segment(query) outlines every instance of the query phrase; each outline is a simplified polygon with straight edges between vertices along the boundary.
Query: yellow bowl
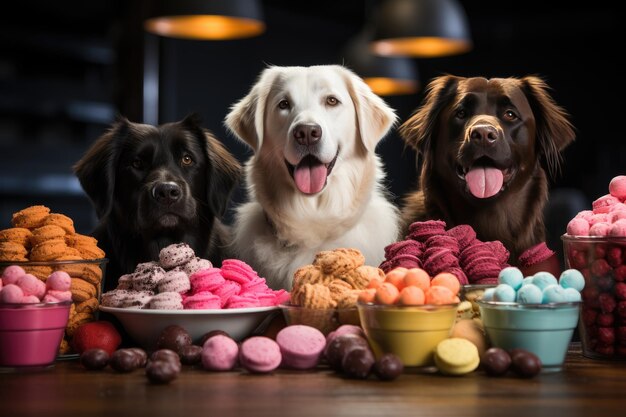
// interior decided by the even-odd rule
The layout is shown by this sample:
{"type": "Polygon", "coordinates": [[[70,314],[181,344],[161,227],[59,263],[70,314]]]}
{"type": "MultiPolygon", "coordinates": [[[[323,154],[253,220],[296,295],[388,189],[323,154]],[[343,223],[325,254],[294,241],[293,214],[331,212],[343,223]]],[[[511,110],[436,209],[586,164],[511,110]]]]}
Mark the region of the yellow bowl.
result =
{"type": "Polygon", "coordinates": [[[450,332],[456,319],[458,303],[441,305],[405,306],[395,306],[358,303],[357,306],[362,326],[375,355],[379,357],[385,353],[395,353],[407,367],[425,367],[434,365],[433,354],[434,350],[439,342],[449,337],[450,332]]]}

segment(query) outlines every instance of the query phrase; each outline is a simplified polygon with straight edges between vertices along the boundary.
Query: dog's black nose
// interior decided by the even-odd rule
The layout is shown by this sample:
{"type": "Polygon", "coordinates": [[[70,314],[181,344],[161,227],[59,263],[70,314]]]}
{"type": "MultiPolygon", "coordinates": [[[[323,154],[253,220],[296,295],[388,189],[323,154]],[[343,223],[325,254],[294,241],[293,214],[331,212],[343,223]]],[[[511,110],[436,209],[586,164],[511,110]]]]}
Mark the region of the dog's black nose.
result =
{"type": "Polygon", "coordinates": [[[299,144],[308,146],[317,143],[321,139],[322,135],[322,129],[320,125],[313,123],[307,123],[305,124],[300,124],[296,125],[293,131],[294,138],[299,144]]]}
{"type": "Polygon", "coordinates": [[[155,185],[152,190],[152,195],[155,200],[160,204],[168,205],[176,202],[180,199],[182,195],[182,191],[181,187],[177,184],[173,182],[160,182],[155,185]]]}
{"type": "Polygon", "coordinates": [[[470,135],[470,139],[484,145],[490,145],[495,143],[498,138],[498,130],[494,126],[485,124],[478,125],[471,126],[470,135]]]}

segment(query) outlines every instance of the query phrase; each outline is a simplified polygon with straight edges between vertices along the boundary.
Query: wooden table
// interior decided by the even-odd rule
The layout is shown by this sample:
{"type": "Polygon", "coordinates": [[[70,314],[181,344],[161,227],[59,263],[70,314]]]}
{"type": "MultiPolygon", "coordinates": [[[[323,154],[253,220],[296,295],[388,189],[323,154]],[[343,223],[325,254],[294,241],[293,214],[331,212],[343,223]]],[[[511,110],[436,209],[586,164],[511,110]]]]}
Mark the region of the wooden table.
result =
{"type": "Polygon", "coordinates": [[[407,372],[393,382],[382,382],[373,377],[367,380],[345,379],[324,368],[309,372],[278,371],[271,375],[253,375],[243,372],[212,373],[186,366],[177,379],[168,385],[154,385],[149,383],[142,369],[122,375],[109,369],[102,371],[86,371],[75,361],[57,362],[53,368],[38,372],[0,373],[0,417],[45,416],[104,416],[111,417],[130,416],[273,416],[372,416],[381,417],[402,415],[413,416],[449,416],[566,417],[587,416],[614,417],[626,415],[626,362],[606,362],[583,358],[578,347],[572,346],[562,372],[542,374],[532,379],[522,379],[512,376],[492,378],[478,372],[461,377],[447,377],[436,374],[407,372]]]}

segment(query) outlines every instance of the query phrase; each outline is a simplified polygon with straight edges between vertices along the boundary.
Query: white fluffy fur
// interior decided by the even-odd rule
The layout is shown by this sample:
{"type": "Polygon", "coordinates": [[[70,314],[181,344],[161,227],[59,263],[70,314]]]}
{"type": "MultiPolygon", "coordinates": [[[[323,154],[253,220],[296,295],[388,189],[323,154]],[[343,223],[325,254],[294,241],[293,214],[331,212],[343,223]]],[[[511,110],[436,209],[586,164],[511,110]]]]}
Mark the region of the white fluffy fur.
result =
{"type": "Polygon", "coordinates": [[[355,74],[341,66],[313,66],[309,67],[271,67],[265,70],[247,96],[233,106],[225,121],[230,130],[254,149],[255,153],[246,164],[246,177],[249,201],[238,208],[233,229],[232,251],[234,255],[248,263],[264,277],[272,288],[291,288],[295,269],[312,262],[317,252],[342,247],[358,248],[364,254],[367,264],[377,266],[384,258],[384,247],[395,240],[398,234],[398,211],[386,198],[381,183],[384,177],[383,165],[373,149],[396,121],[395,113],[355,74]],[[337,161],[324,189],[315,195],[305,195],[297,189],[285,163],[296,164],[309,152],[325,163],[330,162],[338,152],[337,161]],[[298,123],[318,123],[322,128],[322,138],[317,145],[305,149],[293,139],[293,127],[298,123]],[[341,102],[335,106],[328,105],[327,98],[332,95],[341,102]],[[288,100],[290,108],[281,110],[277,104],[282,100],[288,100]]]}

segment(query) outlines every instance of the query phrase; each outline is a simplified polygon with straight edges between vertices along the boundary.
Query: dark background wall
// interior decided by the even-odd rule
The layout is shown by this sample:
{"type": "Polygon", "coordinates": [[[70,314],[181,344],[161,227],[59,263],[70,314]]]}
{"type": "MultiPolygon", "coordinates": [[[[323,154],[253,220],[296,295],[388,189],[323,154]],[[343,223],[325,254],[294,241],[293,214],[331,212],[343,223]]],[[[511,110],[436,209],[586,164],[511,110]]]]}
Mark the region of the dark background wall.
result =
{"type": "MultiPolygon", "coordinates": [[[[373,2],[360,0],[262,1],[268,30],[260,37],[245,40],[212,42],[166,39],[144,34],[141,23],[148,2],[115,0],[63,1],[25,0],[14,5],[14,11],[0,15],[0,228],[9,226],[11,212],[28,205],[43,204],[74,217],[80,232],[89,232],[94,222],[93,212],[71,172],[71,166],[104,130],[118,112],[137,122],[143,119],[143,62],[145,45],[155,46],[158,52],[159,88],[158,114],[160,123],[178,120],[193,110],[203,117],[204,125],[215,132],[243,162],[249,155],[247,149],[226,133],[222,123],[230,105],[242,97],[266,65],[305,65],[341,63],[344,44],[361,30],[367,19],[367,9],[373,2]]],[[[562,173],[551,183],[552,189],[577,188],[590,201],[606,193],[609,180],[616,175],[626,173],[626,142],[620,128],[624,88],[617,60],[623,56],[624,26],[616,2],[591,2],[577,7],[570,2],[524,1],[509,3],[490,1],[461,1],[469,19],[474,45],[470,53],[446,58],[416,60],[422,85],[437,75],[446,74],[495,77],[537,74],[546,79],[557,102],[567,109],[578,132],[577,141],[565,151],[562,173]]],[[[414,155],[404,147],[394,130],[378,148],[388,170],[388,184],[397,201],[415,182],[414,155]]],[[[404,121],[421,102],[422,92],[415,95],[384,97],[404,121]]]]}

